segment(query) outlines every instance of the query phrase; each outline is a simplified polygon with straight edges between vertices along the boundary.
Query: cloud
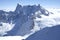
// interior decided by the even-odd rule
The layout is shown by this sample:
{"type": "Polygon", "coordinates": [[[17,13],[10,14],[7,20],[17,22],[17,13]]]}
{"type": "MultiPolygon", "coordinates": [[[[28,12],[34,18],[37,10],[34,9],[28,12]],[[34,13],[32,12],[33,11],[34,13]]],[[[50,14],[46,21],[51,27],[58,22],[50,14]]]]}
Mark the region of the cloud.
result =
{"type": "Polygon", "coordinates": [[[40,25],[41,28],[50,27],[58,25],[60,25],[60,9],[55,9],[51,8],[46,10],[48,10],[48,11],[53,13],[54,14],[49,14],[49,16],[41,15],[39,15],[43,18],[40,18],[36,17],[35,21],[35,25],[38,25],[36,26],[40,25]],[[38,21],[39,23],[37,23],[38,21]],[[41,22],[39,22],[39,21],[40,21],[41,22]]]}

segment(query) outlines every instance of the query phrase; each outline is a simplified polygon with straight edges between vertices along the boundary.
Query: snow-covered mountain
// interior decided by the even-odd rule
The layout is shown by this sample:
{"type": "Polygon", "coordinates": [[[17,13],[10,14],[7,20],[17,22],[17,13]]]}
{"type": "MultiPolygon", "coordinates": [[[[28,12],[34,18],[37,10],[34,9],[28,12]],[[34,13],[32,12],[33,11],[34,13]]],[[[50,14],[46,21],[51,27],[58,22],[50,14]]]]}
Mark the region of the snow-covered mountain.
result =
{"type": "MultiPolygon", "coordinates": [[[[9,11],[9,12],[3,11],[3,10],[0,10],[0,36],[22,36],[23,37],[23,39],[26,39],[27,37],[37,32],[39,32],[40,33],[40,31],[42,31],[43,30],[44,31],[45,29],[44,28],[46,28],[46,30],[48,30],[48,28],[50,28],[50,27],[55,27],[56,25],[60,25],[60,16],[59,15],[60,15],[60,13],[59,12],[53,11],[53,13],[52,12],[50,12],[47,10],[46,9],[39,5],[26,5],[26,6],[19,5],[18,3],[16,8],[15,11],[9,11]],[[49,27],[47,28],[47,27],[49,27]],[[25,37],[25,38],[24,37],[25,37]]],[[[30,40],[29,38],[27,40],[29,39],[30,40]]],[[[50,30],[50,29],[49,29],[50,30]]]]}
{"type": "Polygon", "coordinates": [[[36,6],[36,5],[27,5],[27,6],[21,6],[21,5],[17,4],[16,10],[15,11],[5,12],[6,11],[0,10],[0,24],[1,24],[1,29],[0,29],[1,31],[0,32],[1,34],[0,35],[3,36],[4,35],[5,36],[9,35],[9,36],[14,36],[16,35],[19,36],[20,35],[21,36],[31,33],[32,31],[31,31],[34,27],[35,23],[34,23],[34,19],[36,19],[36,17],[41,18],[41,16],[40,15],[46,15],[46,16],[49,16],[50,13],[49,12],[39,5],[36,6]],[[2,33],[4,34],[2,35],[2,33]],[[4,35],[5,33],[6,35],[4,35]],[[7,25],[6,24],[7,24],[7,25]],[[6,25],[6,26],[5,25],[6,25]],[[9,25],[10,25],[10,26],[9,25]],[[4,30],[4,31],[3,30],[4,30]],[[3,31],[3,32],[2,32],[3,31]]]}

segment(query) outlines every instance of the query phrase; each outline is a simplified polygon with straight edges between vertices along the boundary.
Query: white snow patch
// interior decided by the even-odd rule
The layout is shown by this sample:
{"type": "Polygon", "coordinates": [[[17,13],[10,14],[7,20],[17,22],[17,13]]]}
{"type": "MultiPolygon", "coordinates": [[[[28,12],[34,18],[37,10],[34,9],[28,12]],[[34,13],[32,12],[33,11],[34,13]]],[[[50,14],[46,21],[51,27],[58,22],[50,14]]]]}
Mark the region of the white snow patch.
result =
{"type": "Polygon", "coordinates": [[[0,40],[22,40],[22,37],[20,36],[8,36],[4,37],[0,37],[0,40]]]}
{"type": "Polygon", "coordinates": [[[2,36],[8,33],[6,32],[9,31],[13,28],[15,24],[9,23],[5,23],[1,22],[2,26],[0,26],[0,35],[2,36]]]}

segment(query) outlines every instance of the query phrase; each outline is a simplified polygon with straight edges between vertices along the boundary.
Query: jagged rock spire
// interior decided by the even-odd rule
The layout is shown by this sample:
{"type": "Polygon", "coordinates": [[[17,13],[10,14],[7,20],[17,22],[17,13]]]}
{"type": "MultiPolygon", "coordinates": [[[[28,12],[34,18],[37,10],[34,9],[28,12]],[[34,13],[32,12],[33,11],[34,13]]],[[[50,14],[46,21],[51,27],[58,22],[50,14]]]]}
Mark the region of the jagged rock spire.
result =
{"type": "Polygon", "coordinates": [[[15,11],[17,11],[21,9],[23,7],[18,3],[15,11]]]}

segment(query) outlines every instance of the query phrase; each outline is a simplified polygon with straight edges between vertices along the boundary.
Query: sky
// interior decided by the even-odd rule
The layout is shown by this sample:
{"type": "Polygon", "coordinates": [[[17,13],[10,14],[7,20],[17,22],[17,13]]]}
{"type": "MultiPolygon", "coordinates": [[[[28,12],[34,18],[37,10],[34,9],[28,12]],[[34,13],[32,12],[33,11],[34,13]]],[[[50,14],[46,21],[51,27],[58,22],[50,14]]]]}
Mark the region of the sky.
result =
{"type": "Polygon", "coordinates": [[[60,0],[0,0],[0,10],[8,10],[6,11],[11,10],[15,10],[15,9],[17,5],[18,2],[20,5],[33,5],[37,4],[35,5],[40,4],[42,7],[47,8],[60,8],[60,0]]]}

